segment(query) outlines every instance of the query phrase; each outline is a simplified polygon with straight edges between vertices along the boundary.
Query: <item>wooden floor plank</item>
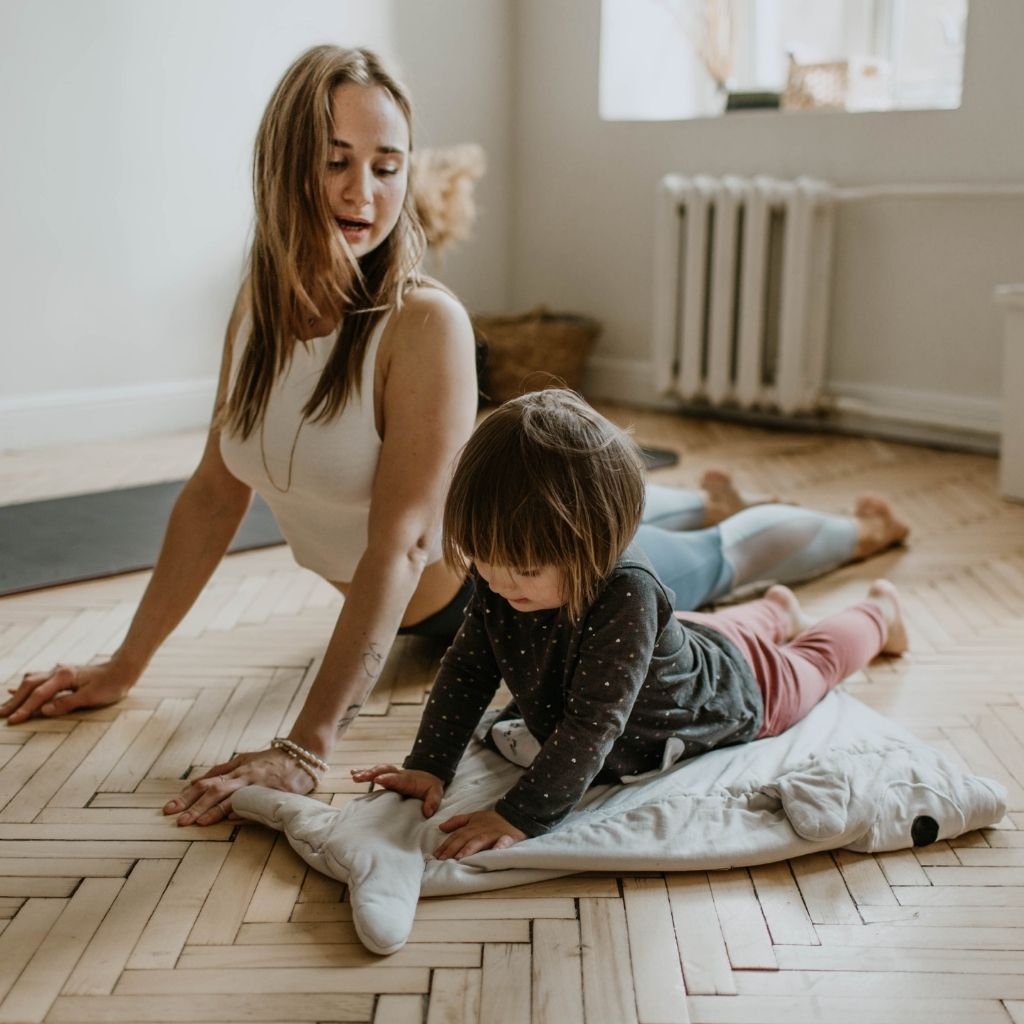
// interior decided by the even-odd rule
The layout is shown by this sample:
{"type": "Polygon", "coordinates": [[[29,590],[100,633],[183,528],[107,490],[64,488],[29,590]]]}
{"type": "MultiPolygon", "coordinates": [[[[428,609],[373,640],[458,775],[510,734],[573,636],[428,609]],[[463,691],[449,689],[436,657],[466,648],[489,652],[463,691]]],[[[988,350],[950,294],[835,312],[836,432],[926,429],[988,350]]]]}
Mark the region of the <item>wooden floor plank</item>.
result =
{"type": "Polygon", "coordinates": [[[707,875],[703,873],[674,873],[666,877],[667,887],[676,935],[676,940],[687,991],[691,994],[731,994],[736,992],[728,953],[707,875]]]}
{"type": "Polygon", "coordinates": [[[773,944],[793,944],[814,945],[818,944],[817,934],[804,905],[802,897],[791,872],[789,862],[751,868],[750,874],[773,944]]]}
{"type": "Polygon", "coordinates": [[[861,920],[842,875],[828,853],[818,853],[794,859],[791,863],[792,870],[811,920],[815,924],[854,924],[861,920]]]}
{"type": "Polygon", "coordinates": [[[243,918],[244,922],[287,922],[298,897],[306,872],[306,865],[290,846],[285,835],[280,833],[276,838],[265,868],[260,875],[252,898],[243,918]]]}
{"type": "Polygon", "coordinates": [[[481,971],[475,970],[437,969],[433,974],[426,1024],[483,1024],[480,1015],[481,983],[481,971]]]}
{"type": "Polygon", "coordinates": [[[422,996],[412,995],[404,995],[384,994],[378,998],[373,1019],[373,1024],[422,1024],[424,1008],[424,1002],[422,996]]]}
{"type": "Polygon", "coordinates": [[[226,995],[189,994],[185,999],[180,992],[171,995],[113,996],[99,997],[65,996],[57,999],[47,1019],[47,1024],[160,1024],[164,1022],[188,1022],[198,1024],[234,1024],[238,1022],[259,1022],[269,1024],[301,1024],[325,1021],[365,1022],[371,1021],[374,999],[371,994],[321,993],[234,993],[226,995]]]}
{"type": "Polygon", "coordinates": [[[586,1020],[591,1024],[637,1024],[638,1018],[631,971],[627,929],[624,909],[618,901],[584,898],[579,901],[579,915],[581,936],[583,992],[586,1020]]]}
{"type": "Polygon", "coordinates": [[[193,995],[304,993],[400,993],[427,992],[429,988],[429,971],[425,969],[378,966],[342,968],[307,967],[297,968],[265,968],[258,970],[213,969],[127,970],[123,973],[115,991],[119,995],[171,995],[185,991],[193,995]]]}
{"type": "Polygon", "coordinates": [[[532,1024],[583,1024],[585,1019],[583,1002],[581,945],[579,925],[576,921],[550,919],[536,921],[533,926],[532,947],[532,1024]]]}
{"type": "MultiPolygon", "coordinates": [[[[384,963],[379,956],[368,951],[360,942],[354,930],[343,937],[348,941],[311,944],[289,944],[213,945],[185,946],[176,964],[181,969],[218,969],[259,970],[276,967],[333,967],[378,966],[384,963]]],[[[479,968],[481,964],[481,944],[469,942],[410,942],[386,959],[387,967],[462,967],[479,968]]]]}
{"type": "Polygon", "coordinates": [[[734,970],[751,969],[771,970],[776,967],[770,934],[748,872],[741,869],[709,873],[709,880],[731,965],[734,970]]]}
{"type": "Polygon", "coordinates": [[[528,944],[496,944],[484,945],[481,979],[480,1016],[482,1021],[500,1021],[504,1024],[530,1024],[532,995],[531,966],[531,952],[528,944]]]}
{"type": "Polygon", "coordinates": [[[844,997],[759,996],[714,997],[704,996],[690,998],[690,1010],[694,1024],[834,1024],[969,1024],[1009,1024],[1007,1015],[998,1001],[977,999],[917,999],[895,1000],[887,997],[875,998],[870,996],[844,997]]]}
{"type": "Polygon", "coordinates": [[[622,881],[630,953],[630,962],[639,1021],[649,1024],[689,1024],[685,997],[686,993],[677,949],[669,899],[664,880],[660,878],[627,878],[622,881]]]}

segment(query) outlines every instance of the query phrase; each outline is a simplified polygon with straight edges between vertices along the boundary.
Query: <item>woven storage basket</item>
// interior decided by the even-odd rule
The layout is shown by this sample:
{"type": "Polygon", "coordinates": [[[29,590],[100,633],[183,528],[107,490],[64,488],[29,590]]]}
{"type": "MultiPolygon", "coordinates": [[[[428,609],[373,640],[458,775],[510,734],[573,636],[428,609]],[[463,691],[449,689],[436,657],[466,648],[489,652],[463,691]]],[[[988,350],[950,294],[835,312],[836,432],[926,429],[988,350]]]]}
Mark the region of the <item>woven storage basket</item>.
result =
{"type": "Polygon", "coordinates": [[[477,332],[487,345],[487,373],[482,391],[492,402],[500,403],[529,391],[555,386],[564,386],[578,390],[581,385],[585,361],[600,331],[600,325],[594,320],[579,315],[551,312],[542,306],[525,314],[496,316],[480,315],[472,318],[477,332]]]}

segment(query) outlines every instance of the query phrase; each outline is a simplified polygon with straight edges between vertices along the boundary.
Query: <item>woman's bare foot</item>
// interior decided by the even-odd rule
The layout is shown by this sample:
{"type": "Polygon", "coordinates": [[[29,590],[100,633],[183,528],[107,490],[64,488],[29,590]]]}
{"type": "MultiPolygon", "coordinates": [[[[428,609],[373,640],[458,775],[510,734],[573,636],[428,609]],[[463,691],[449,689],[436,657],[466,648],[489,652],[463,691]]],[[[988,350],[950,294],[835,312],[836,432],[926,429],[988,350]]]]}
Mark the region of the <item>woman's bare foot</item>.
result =
{"type": "Polygon", "coordinates": [[[909,650],[909,640],[902,617],[900,600],[897,589],[893,583],[885,579],[877,579],[871,585],[868,592],[868,600],[877,605],[881,611],[887,626],[887,637],[880,653],[898,656],[909,650]]]}
{"type": "Polygon", "coordinates": [[[774,585],[764,594],[764,600],[770,601],[779,607],[786,616],[787,624],[784,640],[789,640],[808,627],[813,624],[813,620],[805,614],[797,597],[791,589],[783,585],[774,585]]]}
{"type": "Polygon", "coordinates": [[[857,539],[854,555],[855,560],[864,559],[902,542],[909,533],[909,527],[896,516],[888,501],[877,494],[866,494],[859,497],[855,507],[854,518],[857,524],[857,539]]]}
{"type": "Polygon", "coordinates": [[[767,503],[776,500],[771,498],[752,499],[744,496],[737,490],[730,474],[720,469],[708,469],[701,477],[700,486],[705,495],[705,505],[704,526],[712,526],[752,505],[767,503]]]}

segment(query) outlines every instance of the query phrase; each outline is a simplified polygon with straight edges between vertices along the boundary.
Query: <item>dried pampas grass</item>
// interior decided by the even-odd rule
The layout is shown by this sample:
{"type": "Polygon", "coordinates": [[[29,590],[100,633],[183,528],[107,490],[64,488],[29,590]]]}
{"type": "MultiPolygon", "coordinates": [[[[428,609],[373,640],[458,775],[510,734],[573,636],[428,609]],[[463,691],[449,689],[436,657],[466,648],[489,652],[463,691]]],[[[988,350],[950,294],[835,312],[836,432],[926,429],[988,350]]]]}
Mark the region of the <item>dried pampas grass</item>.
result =
{"type": "Polygon", "coordinates": [[[412,187],[416,208],[423,225],[430,250],[437,254],[455,242],[469,239],[476,219],[476,209],[473,195],[475,183],[485,172],[485,159],[482,147],[471,143],[448,147],[424,149],[414,153],[412,168],[412,187]]]}

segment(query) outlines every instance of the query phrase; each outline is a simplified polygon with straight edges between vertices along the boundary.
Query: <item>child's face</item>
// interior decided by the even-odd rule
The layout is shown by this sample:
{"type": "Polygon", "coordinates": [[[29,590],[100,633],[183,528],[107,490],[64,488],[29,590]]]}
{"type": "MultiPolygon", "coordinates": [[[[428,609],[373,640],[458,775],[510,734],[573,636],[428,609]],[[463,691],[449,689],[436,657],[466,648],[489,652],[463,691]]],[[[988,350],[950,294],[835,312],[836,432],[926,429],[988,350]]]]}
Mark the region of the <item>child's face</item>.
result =
{"type": "Polygon", "coordinates": [[[565,603],[563,578],[560,570],[551,565],[529,570],[518,570],[501,566],[495,566],[475,560],[476,569],[492,591],[504,599],[518,611],[528,612],[559,608],[565,603]]]}

